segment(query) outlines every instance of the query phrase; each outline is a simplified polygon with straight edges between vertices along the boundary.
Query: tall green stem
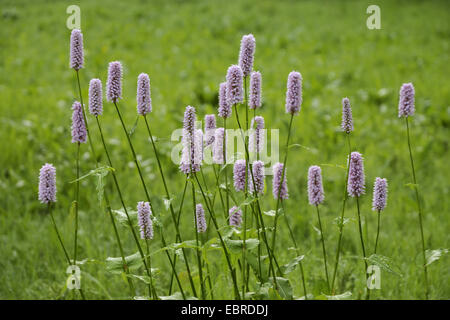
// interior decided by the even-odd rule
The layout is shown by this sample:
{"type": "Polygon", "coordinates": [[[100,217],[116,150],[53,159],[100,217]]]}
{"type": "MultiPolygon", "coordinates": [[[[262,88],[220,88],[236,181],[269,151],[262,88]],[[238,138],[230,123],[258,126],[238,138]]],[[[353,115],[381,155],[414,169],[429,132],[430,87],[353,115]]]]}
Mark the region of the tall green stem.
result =
{"type": "Polygon", "coordinates": [[[196,174],[194,172],[194,177],[198,185],[208,211],[213,221],[214,226],[218,235],[222,248],[223,248],[227,263],[232,279],[234,288],[235,298],[235,299],[240,300],[240,296],[236,278],[236,274],[235,269],[231,266],[231,261],[228,250],[222,236],[220,232],[220,229],[218,225],[214,211],[214,208],[210,207],[210,205],[203,190],[196,174]]]}
{"type": "MultiPolygon", "coordinates": [[[[82,108],[83,119],[84,119],[90,148],[93,159],[94,159],[96,168],[100,167],[99,166],[98,161],[90,133],[88,120],[86,116],[85,108],[83,102],[83,98],[82,94],[79,73],[76,69],[76,74],[80,101],[82,108]]],[[[122,247],[119,235],[116,228],[114,219],[107,195],[105,191],[104,192],[105,200],[107,209],[113,225],[115,232],[116,239],[121,253],[121,256],[125,273],[129,273],[122,247]]],[[[128,283],[130,288],[131,296],[133,298],[135,292],[133,283],[131,278],[127,277],[128,283]]]]}
{"type": "Polygon", "coordinates": [[[278,187],[278,192],[276,208],[275,215],[274,224],[274,228],[272,240],[272,251],[275,252],[276,239],[277,225],[278,218],[279,216],[278,211],[280,202],[281,194],[281,187],[285,177],[286,168],[288,155],[289,147],[289,143],[291,134],[291,130],[294,116],[294,114],[291,114],[291,118],[290,120],[288,132],[288,136],[286,141],[284,162],[283,163],[282,174],[280,182],[280,184],[278,187]]]}
{"type": "MultiPolygon", "coordinates": [[[[331,285],[331,294],[334,294],[334,286],[338,268],[341,248],[341,244],[343,235],[344,219],[345,212],[346,202],[348,198],[347,187],[349,171],[349,162],[347,165],[345,183],[343,201],[341,215],[339,223],[339,235],[336,255],[334,268],[332,280],[331,285]]],[[[348,161],[349,161],[351,154],[351,150],[350,134],[346,134],[348,145],[348,161]]]]}
{"type": "Polygon", "coordinates": [[[318,204],[317,206],[316,204],[316,208],[319,226],[320,231],[321,235],[322,248],[324,261],[324,265],[326,278],[329,292],[330,292],[330,283],[328,275],[327,261],[326,254],[325,243],[323,231],[321,221],[318,204]]]}
{"type": "Polygon", "coordinates": [[[425,240],[424,235],[422,217],[422,212],[421,205],[418,188],[416,177],[413,157],[410,139],[409,125],[408,121],[408,117],[405,117],[407,132],[408,147],[409,151],[411,165],[415,192],[418,211],[419,222],[421,238],[422,249],[423,261],[424,274],[425,286],[425,296],[428,301],[429,296],[428,275],[427,268],[425,240]]]}
{"type": "Polygon", "coordinates": [[[206,293],[204,285],[202,269],[201,254],[199,248],[198,226],[198,224],[196,210],[195,187],[194,180],[191,180],[192,190],[193,211],[195,227],[196,241],[196,243],[197,249],[196,249],[199,274],[200,285],[201,289],[202,299],[204,300],[206,297],[206,293]]]}
{"type": "MultiPolygon", "coordinates": [[[[181,236],[179,230],[179,221],[176,217],[172,203],[170,193],[166,181],[157,149],[151,131],[146,115],[144,118],[148,134],[151,141],[152,146],[155,156],[157,160],[158,167],[168,201],[169,201],[169,207],[173,221],[175,225],[176,233],[176,241],[182,241],[181,236]]],[[[172,271],[169,293],[171,291],[172,285],[173,275],[172,271]]],[[[182,209],[182,205],[184,202],[184,194],[183,199],[181,203],[180,209],[180,213],[182,209]]],[[[176,265],[176,254],[174,254],[174,265],[176,265]]],[[[187,270],[189,270],[190,275],[190,270],[186,259],[185,259],[187,266],[187,270]]],[[[183,248],[183,253],[185,258],[185,254],[183,248]]],[[[193,294],[196,295],[195,289],[193,294]]],[[[190,279],[191,281],[191,276],[190,279]]]]}
{"type": "Polygon", "coordinates": [[[80,150],[80,142],[78,142],[77,145],[76,167],[76,180],[75,201],[75,224],[74,245],[74,255],[73,264],[76,265],[77,257],[77,248],[78,228],[78,217],[79,197],[79,178],[80,170],[79,166],[80,150]]]}
{"type": "MultiPolygon", "coordinates": [[[[127,221],[138,249],[140,255],[142,260],[148,276],[150,277],[150,271],[147,264],[143,251],[138,238],[134,229],[134,227],[130,217],[129,216],[127,208],[124,201],[117,177],[114,170],[111,172],[115,186],[117,190],[123,209],[127,218],[127,221]]],[[[96,120],[104,150],[107,157],[108,163],[110,167],[114,168],[113,164],[108,151],[104,138],[100,122],[98,117],[96,115],[96,120]]],[[[154,291],[149,284],[149,294],[150,296],[154,294],[154,291]]],[[[166,250],[166,253],[170,260],[170,257],[166,250]]],[[[165,245],[163,240],[163,245],[165,248],[165,245]]],[[[151,207],[151,202],[150,205],[151,207]]],[[[181,286],[180,289],[181,291],[181,286]]]]}
{"type": "MultiPolygon", "coordinates": [[[[359,196],[356,196],[357,207],[358,219],[358,223],[360,239],[362,248],[364,263],[365,268],[364,269],[364,274],[367,282],[367,273],[368,266],[366,256],[366,252],[364,243],[362,225],[361,220],[360,209],[359,200],[359,196]]],[[[366,297],[367,301],[370,297],[370,290],[371,289],[367,288],[367,292],[366,297]]],[[[367,283],[364,284],[367,286],[367,283]]]]}
{"type": "Polygon", "coordinates": [[[377,232],[375,244],[374,253],[375,254],[377,253],[377,249],[379,236],[380,226],[380,220],[381,212],[379,209],[377,213],[378,218],[377,223],[377,232]]]}

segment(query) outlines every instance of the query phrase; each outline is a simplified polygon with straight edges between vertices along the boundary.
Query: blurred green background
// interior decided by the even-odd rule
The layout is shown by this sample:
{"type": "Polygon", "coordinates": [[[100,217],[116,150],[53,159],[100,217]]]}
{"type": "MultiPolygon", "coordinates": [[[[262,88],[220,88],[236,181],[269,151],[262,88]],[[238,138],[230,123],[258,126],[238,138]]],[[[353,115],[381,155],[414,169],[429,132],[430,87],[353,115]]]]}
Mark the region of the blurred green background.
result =
{"type": "MultiPolygon", "coordinates": [[[[68,68],[70,31],[66,27],[66,7],[71,4],[80,5],[86,67],[80,71],[85,102],[89,79],[96,77],[106,81],[108,61],[120,60],[124,66],[122,111],[129,129],[136,121],[136,77],[143,71],[151,77],[153,112],[149,117],[153,134],[159,138],[158,144],[177,208],[185,179],[170,159],[170,133],[181,126],[184,108],[189,104],[196,107],[200,119],[207,113],[216,113],[218,84],[223,81],[228,66],[237,62],[240,40],[243,34],[253,33],[256,39],[255,70],[261,71],[263,79],[263,106],[260,113],[266,119],[266,128],[280,128],[280,143],[284,144],[289,117],[283,112],[287,74],[295,69],[303,74],[303,107],[295,121],[292,142],[308,148],[291,148],[288,163],[289,198],[286,210],[305,259],[304,264],[308,291],[318,297],[324,290],[322,256],[314,208],[308,205],[306,188],[307,170],[311,164],[322,165],[326,200],[321,208],[331,271],[339,232],[334,220],[339,216],[345,176],[346,144],[340,129],[341,99],[347,95],[352,103],[355,128],[352,138],[353,146],[365,156],[367,194],[361,200],[369,253],[373,250],[377,215],[371,211],[372,182],[376,176],[386,177],[389,182],[388,208],[383,213],[378,252],[392,259],[402,276],[382,271],[381,289],[372,293],[374,299],[420,299],[424,297],[418,221],[413,190],[405,184],[412,182],[404,121],[397,117],[398,91],[403,82],[413,82],[416,90],[416,115],[411,119],[413,149],[423,204],[426,245],[429,250],[449,248],[449,189],[448,150],[450,115],[449,69],[450,9],[448,1],[251,1],[44,1],[2,0],[0,14],[0,169],[0,299],[40,299],[73,298],[73,293],[65,290],[66,264],[45,208],[37,199],[38,171],[46,161],[57,167],[58,201],[54,212],[68,249],[72,253],[73,221],[69,209],[74,193],[76,146],[70,143],[71,104],[78,95],[74,71],[68,68]],[[372,3],[381,7],[381,30],[368,30],[366,9],[372,3]]],[[[126,284],[121,277],[107,272],[103,262],[107,257],[119,255],[109,218],[97,202],[94,178],[83,180],[80,203],[79,257],[94,260],[83,265],[83,286],[89,299],[127,298],[126,284]]],[[[105,102],[102,120],[106,137],[128,205],[133,208],[144,196],[120,123],[111,104],[105,102]]],[[[363,286],[362,265],[354,199],[347,206],[342,258],[338,276],[338,293],[352,291],[352,298],[360,298],[363,286]]],[[[175,235],[169,214],[164,210],[162,186],[144,123],[140,120],[132,137],[137,149],[156,210],[162,215],[167,241],[174,242],[175,235]]],[[[431,298],[450,299],[449,259],[444,255],[429,267],[431,298]]],[[[219,259],[212,269],[216,298],[233,298],[226,267],[219,259]]],[[[157,280],[159,292],[166,294],[170,274],[166,256],[161,253],[155,255],[154,266],[161,270],[157,280]]],[[[280,219],[278,253],[283,264],[294,257],[286,227],[280,219]]],[[[194,239],[191,213],[187,204],[181,223],[184,239],[194,239]]],[[[132,255],[136,250],[128,229],[120,228],[126,253],[132,255]]],[[[82,173],[95,168],[86,144],[82,146],[82,173]]],[[[289,275],[296,298],[303,295],[298,270],[289,275]]],[[[270,178],[262,204],[264,210],[274,209],[270,178]]],[[[106,191],[112,196],[113,208],[119,209],[119,202],[109,177],[106,191]]],[[[89,116],[96,150],[101,150],[98,132],[89,116]]],[[[180,276],[186,289],[189,285],[186,275],[180,268],[180,276]]],[[[160,247],[159,240],[153,240],[152,251],[160,247]]],[[[190,252],[191,264],[195,272],[194,255],[190,252]]],[[[211,168],[205,167],[205,173],[212,178],[211,168]]],[[[268,225],[272,224],[271,217],[265,216],[268,225]]]]}

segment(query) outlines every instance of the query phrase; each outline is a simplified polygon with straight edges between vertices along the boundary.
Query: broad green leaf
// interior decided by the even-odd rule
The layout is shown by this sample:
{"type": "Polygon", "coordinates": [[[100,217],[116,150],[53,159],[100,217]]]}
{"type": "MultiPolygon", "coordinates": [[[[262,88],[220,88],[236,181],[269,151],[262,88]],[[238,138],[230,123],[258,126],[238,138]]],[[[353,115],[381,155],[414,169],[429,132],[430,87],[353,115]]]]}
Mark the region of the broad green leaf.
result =
{"type": "MultiPolygon", "coordinates": [[[[242,240],[238,240],[224,239],[225,243],[232,253],[238,253],[236,254],[242,253],[242,252],[244,245],[244,241],[242,240]]],[[[259,243],[259,239],[250,238],[252,239],[247,239],[245,242],[245,246],[248,251],[257,247],[259,243]]]]}
{"type": "MultiPolygon", "coordinates": [[[[128,219],[126,214],[124,210],[123,209],[120,209],[116,210],[112,210],[112,212],[114,215],[117,221],[122,225],[128,227],[129,225],[128,219]]],[[[137,224],[137,211],[127,209],[128,215],[133,225],[133,226],[137,224]]]]}
{"type": "Polygon", "coordinates": [[[444,255],[448,253],[448,249],[437,249],[433,250],[426,250],[426,262],[427,260],[426,266],[427,266],[438,260],[444,255]]]}
{"type": "Polygon", "coordinates": [[[381,255],[376,254],[372,254],[372,255],[365,259],[370,263],[368,264],[373,264],[378,266],[382,269],[388,272],[396,275],[401,277],[402,273],[400,272],[398,267],[396,266],[391,258],[381,255]]]}
{"type": "MultiPolygon", "coordinates": [[[[113,273],[120,273],[124,272],[123,267],[123,262],[121,257],[108,257],[106,260],[106,270],[113,273]]],[[[143,262],[139,253],[140,252],[135,252],[137,253],[125,257],[125,260],[129,270],[131,271],[139,269],[143,264],[143,262]]]]}
{"type": "Polygon", "coordinates": [[[246,254],[248,264],[249,264],[253,271],[256,277],[259,278],[259,271],[261,268],[261,281],[266,282],[268,279],[268,266],[266,262],[267,258],[267,256],[261,257],[261,261],[258,261],[258,256],[252,252],[248,252],[247,256],[246,254]]]}
{"type": "Polygon", "coordinates": [[[276,277],[276,280],[278,288],[278,292],[282,298],[287,299],[292,299],[292,294],[293,292],[292,287],[289,280],[285,278],[281,277],[276,277]]]}
{"type": "Polygon", "coordinates": [[[288,274],[293,271],[298,264],[304,259],[304,255],[300,255],[302,256],[298,256],[293,259],[288,263],[280,267],[281,271],[282,269],[283,274],[288,274]]]}
{"type": "MultiPolygon", "coordinates": [[[[183,300],[182,294],[179,292],[175,292],[175,293],[169,296],[160,296],[158,297],[162,300],[183,300]]],[[[197,298],[193,297],[186,297],[186,300],[198,300],[197,298]]]]}
{"type": "Polygon", "coordinates": [[[352,295],[353,294],[349,291],[348,291],[338,295],[325,295],[325,297],[329,300],[345,300],[350,299],[350,298],[352,295]]]}

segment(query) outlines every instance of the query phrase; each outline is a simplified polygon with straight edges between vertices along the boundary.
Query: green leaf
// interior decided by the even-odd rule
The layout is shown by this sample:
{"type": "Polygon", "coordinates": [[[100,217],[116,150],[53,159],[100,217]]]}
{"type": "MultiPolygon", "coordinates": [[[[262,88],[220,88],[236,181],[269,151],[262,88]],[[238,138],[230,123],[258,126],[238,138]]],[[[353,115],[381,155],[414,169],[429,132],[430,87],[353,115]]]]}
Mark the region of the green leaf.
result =
{"type": "Polygon", "coordinates": [[[284,274],[288,274],[293,271],[298,264],[304,259],[304,255],[300,255],[302,256],[298,256],[293,259],[288,263],[280,267],[280,268],[283,273],[284,274]]]}
{"type": "Polygon", "coordinates": [[[70,182],[70,183],[74,183],[75,182],[80,181],[90,176],[105,172],[107,173],[111,171],[114,171],[114,168],[107,166],[101,166],[103,167],[99,167],[90,171],[86,174],[75,180],[71,181],[70,182]]]}
{"type": "Polygon", "coordinates": [[[426,262],[427,260],[426,266],[427,266],[438,260],[444,255],[448,253],[448,249],[437,249],[433,250],[426,250],[426,262]]]}
{"type": "Polygon", "coordinates": [[[285,278],[281,277],[276,277],[276,281],[278,286],[278,292],[282,298],[287,299],[291,299],[293,298],[292,294],[293,292],[292,287],[289,280],[285,278]]]}
{"type": "Polygon", "coordinates": [[[261,281],[266,282],[268,279],[268,266],[266,262],[267,260],[267,256],[261,257],[261,262],[258,261],[258,256],[252,252],[250,252],[245,256],[247,257],[247,261],[254,273],[257,278],[259,277],[259,269],[261,266],[261,281]]]}
{"type": "Polygon", "coordinates": [[[353,294],[349,291],[348,291],[338,295],[323,295],[329,300],[345,300],[350,299],[350,298],[352,295],[353,294]]]}
{"type": "Polygon", "coordinates": [[[129,133],[130,138],[134,133],[137,127],[138,121],[139,120],[139,116],[137,116],[135,121],[132,127],[129,132],[129,133]]]}
{"type": "Polygon", "coordinates": [[[101,203],[103,199],[104,195],[104,190],[105,184],[104,179],[107,175],[109,172],[114,170],[114,168],[107,166],[103,166],[90,171],[90,172],[75,180],[69,183],[73,183],[84,179],[92,175],[96,176],[97,178],[97,182],[96,186],[97,194],[98,201],[101,203]]]}
{"type": "MultiPolygon", "coordinates": [[[[141,281],[145,283],[146,284],[151,284],[150,277],[146,275],[140,276],[141,275],[131,274],[125,274],[127,277],[136,279],[141,281]]],[[[152,276],[154,281],[155,276],[158,275],[160,270],[156,268],[152,268],[151,271],[152,276]]]]}
{"type": "Polygon", "coordinates": [[[401,277],[403,275],[402,274],[399,270],[399,269],[391,258],[381,255],[376,254],[372,254],[372,255],[365,259],[370,263],[376,265],[382,269],[392,274],[394,274],[401,277]]]}
{"type": "MultiPolygon", "coordinates": [[[[112,210],[112,212],[114,215],[117,221],[122,225],[128,227],[129,225],[128,219],[126,214],[124,210],[123,209],[120,209],[116,210],[112,210]]],[[[128,214],[133,225],[136,225],[137,223],[137,211],[133,210],[127,210],[128,214]]]]}
{"type": "MultiPolygon", "coordinates": [[[[224,239],[225,243],[232,253],[236,253],[237,254],[242,253],[243,248],[244,244],[243,240],[238,240],[224,239]]],[[[259,243],[259,239],[250,238],[245,241],[245,246],[248,251],[257,247],[259,243]]]]}
{"type": "MultiPolygon", "coordinates": [[[[175,293],[169,296],[160,296],[158,297],[162,300],[183,300],[183,298],[180,292],[175,292],[175,293]]],[[[186,297],[186,300],[198,300],[197,298],[193,297],[186,297]]]]}
{"type": "MultiPolygon", "coordinates": [[[[120,273],[124,272],[123,267],[123,262],[121,257],[108,257],[106,260],[106,270],[112,273],[120,273]]],[[[143,264],[143,262],[139,253],[140,252],[137,252],[129,256],[126,256],[125,259],[127,266],[130,271],[139,269],[143,264]]]]}

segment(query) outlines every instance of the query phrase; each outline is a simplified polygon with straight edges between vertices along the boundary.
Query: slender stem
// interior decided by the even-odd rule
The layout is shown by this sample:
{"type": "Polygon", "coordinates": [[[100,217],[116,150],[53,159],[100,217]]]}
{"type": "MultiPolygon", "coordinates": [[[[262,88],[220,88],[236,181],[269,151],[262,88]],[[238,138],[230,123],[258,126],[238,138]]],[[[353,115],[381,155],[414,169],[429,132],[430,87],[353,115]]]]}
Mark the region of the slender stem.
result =
{"type": "MultiPolygon", "coordinates": [[[[188,179],[186,178],[185,184],[183,192],[181,199],[180,207],[178,213],[176,225],[179,226],[180,219],[183,206],[186,192],[188,184],[188,179]]],[[[169,288],[169,295],[171,295],[173,282],[174,275],[174,271],[176,266],[177,256],[175,252],[174,255],[173,260],[174,270],[172,270],[171,278],[169,288]]],[[[178,235],[176,235],[176,241],[178,241],[178,235]]]]}
{"type": "MultiPolygon", "coordinates": [[[[340,255],[342,238],[343,236],[344,218],[345,212],[346,202],[348,198],[347,187],[349,171],[349,164],[347,164],[344,192],[342,208],[341,215],[339,223],[339,235],[336,255],[334,268],[332,280],[331,285],[331,293],[334,294],[334,286],[337,273],[340,255]]],[[[351,150],[350,134],[346,134],[348,145],[348,159],[350,159],[351,153],[352,148],[351,150]]]]}
{"type": "Polygon", "coordinates": [[[408,117],[405,117],[407,132],[408,147],[409,151],[411,165],[414,185],[415,192],[418,211],[419,222],[421,238],[422,250],[423,259],[424,263],[423,266],[424,270],[425,290],[425,296],[428,301],[429,297],[428,275],[427,268],[425,240],[424,235],[422,217],[422,211],[418,188],[416,177],[413,157],[410,139],[409,125],[408,121],[408,117]]]}
{"type": "MultiPolygon", "coordinates": [[[[363,254],[364,266],[365,266],[364,273],[366,279],[367,281],[367,272],[368,266],[366,256],[365,246],[364,244],[362,227],[360,211],[359,198],[359,196],[356,197],[357,206],[358,218],[358,222],[359,232],[362,249],[363,254]]],[[[368,300],[370,296],[370,290],[368,287],[367,290],[366,299],[368,300]]]]}
{"type": "Polygon", "coordinates": [[[229,202],[228,186],[227,161],[227,148],[226,150],[227,139],[226,141],[227,133],[226,118],[224,118],[224,127],[223,146],[223,155],[224,165],[223,169],[225,178],[226,196],[226,210],[225,219],[227,219],[227,216],[229,212],[230,207],[229,202]]]}
{"type": "MultiPolygon", "coordinates": [[[[172,203],[170,193],[166,181],[157,149],[151,131],[146,115],[144,118],[148,134],[150,138],[154,153],[157,160],[158,167],[160,174],[164,187],[167,199],[169,200],[169,207],[174,223],[176,227],[176,240],[182,242],[179,230],[179,219],[174,218],[176,217],[172,203]]],[[[173,274],[174,271],[172,271],[170,286],[169,291],[170,292],[172,288],[173,274]]],[[[182,209],[182,205],[184,201],[184,193],[183,195],[183,200],[180,207],[180,213],[182,209]]],[[[176,254],[174,254],[174,266],[176,262],[176,254]]],[[[194,295],[196,295],[195,289],[193,289],[194,295]]],[[[183,253],[186,259],[185,253],[183,248],[183,253]]],[[[187,264],[187,269],[190,270],[188,266],[187,264]]],[[[187,261],[187,259],[184,260],[187,261]]],[[[189,276],[190,272],[189,270],[189,276]]]]}
{"type": "MultiPolygon", "coordinates": [[[[283,215],[285,219],[286,224],[288,228],[290,236],[296,250],[298,256],[301,254],[296,241],[291,227],[287,217],[286,212],[284,205],[284,201],[282,199],[280,202],[285,213],[283,215]]],[[[299,261],[299,264],[302,281],[303,288],[304,292],[305,300],[308,300],[307,295],[306,284],[303,266],[302,261],[299,261]]]]}
{"type": "MultiPolygon", "coordinates": [[[[213,163],[213,170],[215,175],[216,181],[216,187],[218,190],[219,196],[221,201],[222,207],[224,210],[224,216],[225,222],[228,218],[228,212],[226,207],[225,207],[223,198],[219,183],[220,183],[220,171],[217,173],[213,163]]],[[[226,191],[228,198],[228,188],[226,191]]],[[[219,164],[218,166],[220,166],[219,164]]]]}
{"type": "Polygon", "coordinates": [[[195,188],[194,182],[195,181],[191,181],[192,189],[192,193],[193,209],[195,228],[196,242],[197,250],[196,248],[197,254],[197,258],[199,274],[200,283],[202,299],[204,300],[206,298],[206,294],[203,280],[202,265],[199,247],[198,226],[196,210],[195,188]]]}
{"type": "Polygon", "coordinates": [[[80,150],[80,142],[78,142],[77,145],[76,167],[76,180],[75,201],[75,224],[74,245],[74,255],[73,264],[76,265],[77,257],[77,248],[78,228],[78,216],[79,196],[79,178],[80,170],[79,166],[80,150]]]}
{"type": "Polygon", "coordinates": [[[377,249],[379,236],[380,226],[380,219],[381,213],[380,215],[381,211],[379,209],[377,213],[378,218],[377,225],[377,232],[375,244],[374,253],[375,254],[377,253],[377,249]]]}
{"type": "Polygon", "coordinates": [[[147,252],[147,263],[149,267],[150,272],[149,276],[150,280],[150,287],[151,285],[154,300],[157,300],[158,298],[155,288],[153,284],[153,280],[152,273],[151,265],[150,248],[148,239],[145,240],[147,252]]]}
{"type": "Polygon", "coordinates": [[[279,186],[278,187],[278,192],[276,209],[275,214],[274,224],[274,228],[272,240],[272,251],[275,252],[276,238],[277,227],[278,213],[279,206],[281,198],[281,187],[283,182],[285,178],[285,175],[287,162],[289,147],[289,143],[291,134],[291,130],[294,116],[294,114],[291,114],[291,118],[289,124],[288,135],[285,148],[286,148],[285,154],[282,171],[282,174],[279,186]]]}
{"type": "MultiPolygon", "coordinates": [[[[270,271],[268,272],[272,272],[274,283],[277,289],[277,285],[276,276],[273,265],[273,260],[277,265],[277,269],[282,277],[283,274],[278,265],[270,247],[268,243],[264,221],[262,214],[261,208],[259,202],[258,195],[256,192],[255,196],[257,209],[263,232],[263,239],[265,243],[269,258],[270,271]]],[[[236,118],[241,134],[242,139],[244,142],[245,151],[247,156],[249,154],[247,145],[245,143],[245,138],[239,118],[239,113],[238,115],[236,104],[234,106],[235,110],[236,118]]],[[[252,170],[250,170],[251,178],[254,186],[256,185],[253,174],[252,170]]]]}
{"type": "MultiPolygon", "coordinates": [[[[111,172],[115,186],[117,190],[123,209],[127,218],[127,221],[133,236],[135,242],[142,260],[148,276],[150,276],[150,271],[146,262],[145,256],[144,254],[138,238],[134,229],[133,224],[127,210],[118,181],[117,177],[114,170],[111,172]]],[[[110,167],[114,168],[113,164],[108,151],[104,138],[99,119],[97,116],[96,120],[104,150],[107,157],[108,163],[110,167]]],[[[152,295],[152,289],[150,284],[148,288],[149,290],[149,295],[152,295]]],[[[164,240],[161,231],[160,233],[162,240],[164,240]]],[[[171,263],[170,256],[166,253],[171,263]]],[[[162,241],[165,248],[165,241],[162,241]]],[[[151,201],[149,205],[151,206],[151,201]]],[[[172,268],[173,266],[171,262],[172,268]]],[[[182,291],[181,286],[180,289],[182,291]]]]}
{"type": "Polygon", "coordinates": [[[194,178],[195,178],[200,190],[206,205],[208,211],[213,221],[214,226],[218,235],[220,241],[226,258],[227,264],[231,274],[234,287],[235,299],[240,300],[240,296],[238,287],[236,277],[235,269],[232,267],[231,262],[229,255],[228,250],[221,234],[217,222],[214,211],[214,208],[210,207],[209,202],[208,202],[200,183],[196,174],[194,172],[194,178]]]}
{"type": "Polygon", "coordinates": [[[324,265],[327,282],[329,293],[330,291],[330,283],[328,275],[327,261],[326,254],[325,243],[323,231],[321,222],[319,210],[318,205],[316,205],[317,216],[318,218],[319,228],[321,233],[322,251],[323,251],[324,265]]]}
{"type": "MultiPolygon", "coordinates": [[[[83,101],[80,82],[79,73],[76,69],[76,74],[79,94],[80,100],[82,107],[82,112],[85,123],[89,144],[92,156],[94,159],[96,168],[100,167],[98,161],[92,140],[90,134],[89,125],[84,106],[83,101]]],[[[122,257],[124,271],[129,274],[129,271],[124,257],[123,250],[121,244],[119,235],[117,231],[112,213],[112,210],[108,200],[106,192],[104,191],[105,200],[107,209],[112,221],[115,232],[116,237],[121,254],[121,259],[122,257]]],[[[127,277],[132,298],[135,295],[134,286],[131,278],[127,277]]]]}

